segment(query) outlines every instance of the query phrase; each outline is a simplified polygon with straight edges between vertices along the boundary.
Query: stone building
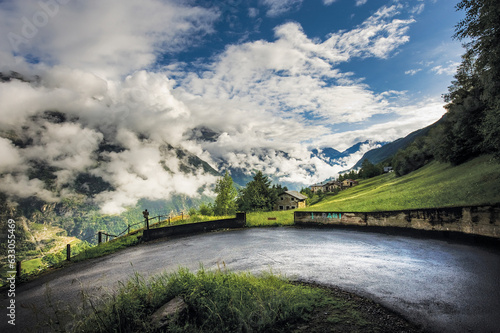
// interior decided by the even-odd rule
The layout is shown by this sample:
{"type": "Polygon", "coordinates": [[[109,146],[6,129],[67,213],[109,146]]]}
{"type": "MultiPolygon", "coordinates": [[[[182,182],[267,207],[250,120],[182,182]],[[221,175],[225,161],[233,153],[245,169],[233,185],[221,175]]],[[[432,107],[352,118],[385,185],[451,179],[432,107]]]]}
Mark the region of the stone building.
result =
{"type": "Polygon", "coordinates": [[[306,207],[306,201],[307,197],[296,191],[285,191],[278,196],[278,199],[274,206],[274,210],[284,210],[302,208],[306,207]]]}
{"type": "Polygon", "coordinates": [[[323,184],[316,184],[311,186],[310,185],[311,192],[316,193],[320,191],[324,192],[323,184]]]}
{"type": "Polygon", "coordinates": [[[317,184],[310,186],[311,192],[316,193],[320,192],[320,191],[324,193],[328,192],[332,192],[336,189],[341,189],[343,184],[339,182],[334,180],[332,180],[325,183],[319,184],[317,184]]]}
{"type": "Polygon", "coordinates": [[[345,187],[351,187],[359,184],[358,181],[350,179],[346,179],[342,182],[342,186],[345,187]]]}
{"type": "Polygon", "coordinates": [[[333,180],[334,181],[330,181],[323,185],[323,192],[334,192],[335,189],[341,189],[342,185],[340,182],[333,180]]]}

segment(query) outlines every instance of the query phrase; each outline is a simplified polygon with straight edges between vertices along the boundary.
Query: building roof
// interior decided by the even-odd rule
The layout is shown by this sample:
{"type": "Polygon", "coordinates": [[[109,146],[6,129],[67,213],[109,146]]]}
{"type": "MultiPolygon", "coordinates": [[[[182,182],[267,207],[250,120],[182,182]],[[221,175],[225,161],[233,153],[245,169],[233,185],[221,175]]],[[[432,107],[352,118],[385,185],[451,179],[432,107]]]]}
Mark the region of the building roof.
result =
{"type": "Polygon", "coordinates": [[[308,198],[297,191],[286,191],[281,194],[285,193],[294,197],[300,200],[304,200],[308,198]]]}

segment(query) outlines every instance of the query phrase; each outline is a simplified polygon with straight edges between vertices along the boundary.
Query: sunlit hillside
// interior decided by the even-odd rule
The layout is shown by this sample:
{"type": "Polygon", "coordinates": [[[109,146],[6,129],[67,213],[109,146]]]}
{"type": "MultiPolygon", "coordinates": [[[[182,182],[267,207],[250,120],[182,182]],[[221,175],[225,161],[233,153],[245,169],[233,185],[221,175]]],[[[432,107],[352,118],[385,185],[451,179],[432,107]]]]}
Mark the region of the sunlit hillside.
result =
{"type": "Polygon", "coordinates": [[[394,173],[385,174],[374,178],[361,181],[358,186],[341,192],[337,195],[327,196],[324,200],[313,206],[306,208],[322,211],[378,211],[441,207],[474,205],[500,203],[500,163],[488,154],[458,166],[453,167],[449,164],[434,162],[414,172],[402,177],[395,177],[394,173]]]}

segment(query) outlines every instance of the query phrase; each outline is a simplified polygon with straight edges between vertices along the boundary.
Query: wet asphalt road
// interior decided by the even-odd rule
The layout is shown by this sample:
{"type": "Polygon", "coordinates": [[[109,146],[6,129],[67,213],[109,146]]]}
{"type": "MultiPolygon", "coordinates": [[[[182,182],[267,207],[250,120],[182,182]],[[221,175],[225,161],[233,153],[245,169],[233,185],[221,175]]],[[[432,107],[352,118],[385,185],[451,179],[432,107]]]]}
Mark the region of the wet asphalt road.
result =
{"type": "MultiPolygon", "coordinates": [[[[422,239],[346,230],[278,228],[254,229],[241,230],[197,235],[140,245],[109,256],[75,264],[26,284],[18,286],[16,292],[16,330],[7,324],[3,310],[0,332],[23,332],[34,326],[36,319],[33,310],[26,307],[34,305],[39,309],[35,312],[42,316],[49,290],[53,302],[77,305],[81,289],[91,294],[99,294],[116,286],[119,280],[123,281],[137,272],[147,276],[165,271],[175,271],[180,265],[196,271],[201,263],[207,269],[213,269],[224,263],[228,269],[235,271],[250,271],[254,273],[271,270],[293,279],[309,280],[336,286],[372,299],[399,313],[428,330],[438,332],[500,332],[500,251],[439,240],[422,239]]],[[[1,297],[1,307],[5,310],[6,298],[5,292],[1,297]]]]}

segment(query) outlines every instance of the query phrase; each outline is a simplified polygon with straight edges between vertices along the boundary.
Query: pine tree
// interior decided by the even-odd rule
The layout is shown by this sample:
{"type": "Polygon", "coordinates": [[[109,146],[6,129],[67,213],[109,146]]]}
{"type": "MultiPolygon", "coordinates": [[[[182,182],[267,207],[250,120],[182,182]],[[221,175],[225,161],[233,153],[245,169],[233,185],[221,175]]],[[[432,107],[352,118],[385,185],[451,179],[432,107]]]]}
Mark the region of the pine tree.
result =
{"type": "Polygon", "coordinates": [[[241,190],[237,201],[239,210],[248,212],[251,211],[267,211],[272,210],[274,202],[272,202],[272,193],[271,182],[268,177],[264,175],[261,171],[257,171],[257,172],[253,178],[253,180],[248,183],[245,188],[241,190]]]}

